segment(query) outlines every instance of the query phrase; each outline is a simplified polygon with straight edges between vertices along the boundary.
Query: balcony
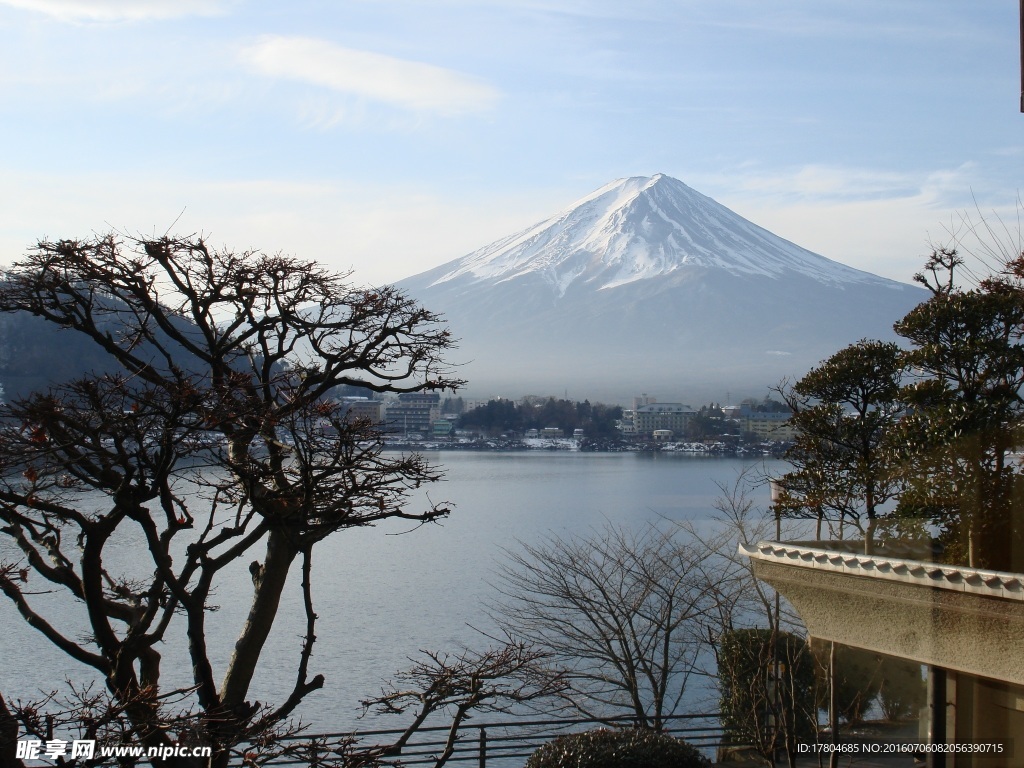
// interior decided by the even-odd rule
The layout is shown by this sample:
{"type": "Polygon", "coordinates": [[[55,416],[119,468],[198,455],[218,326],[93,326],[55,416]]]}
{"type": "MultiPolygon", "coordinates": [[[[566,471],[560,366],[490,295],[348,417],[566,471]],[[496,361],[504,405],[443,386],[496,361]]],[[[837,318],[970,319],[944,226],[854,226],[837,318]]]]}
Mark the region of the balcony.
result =
{"type": "MultiPolygon", "coordinates": [[[[942,565],[927,560],[929,553],[888,547],[883,554],[864,555],[861,542],[767,542],[740,547],[740,552],[750,558],[756,575],[779,591],[799,613],[811,636],[918,662],[928,668],[929,710],[926,716],[928,738],[934,743],[980,742],[1024,734],[1024,574],[942,565]]],[[[986,766],[1024,766],[1024,743],[1015,752],[995,761],[987,757],[986,766]]],[[[974,765],[971,757],[961,755],[947,765],[974,765]]]]}

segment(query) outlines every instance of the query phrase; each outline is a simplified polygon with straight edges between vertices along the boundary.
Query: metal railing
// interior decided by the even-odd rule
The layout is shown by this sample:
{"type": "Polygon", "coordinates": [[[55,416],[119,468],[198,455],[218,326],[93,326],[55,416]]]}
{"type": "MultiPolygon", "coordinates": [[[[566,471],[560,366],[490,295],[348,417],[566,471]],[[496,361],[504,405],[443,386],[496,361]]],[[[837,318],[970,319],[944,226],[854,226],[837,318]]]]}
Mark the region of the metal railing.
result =
{"type": "MultiPolygon", "coordinates": [[[[522,764],[540,746],[558,736],[602,726],[629,727],[636,721],[629,716],[604,718],[519,719],[467,724],[460,729],[453,751],[445,764],[475,763],[480,768],[522,764]]],[[[667,723],[662,732],[685,740],[707,754],[717,747],[725,745],[725,736],[717,713],[665,716],[667,723]]],[[[433,726],[420,728],[400,752],[388,753],[386,760],[400,762],[402,766],[434,765],[446,748],[450,726],[433,726]]],[[[321,755],[326,759],[338,755],[341,745],[358,741],[358,750],[391,744],[404,733],[403,729],[378,729],[296,736],[291,738],[323,745],[321,755]]],[[[282,756],[266,763],[275,766],[316,764],[314,752],[301,758],[282,756]]]]}

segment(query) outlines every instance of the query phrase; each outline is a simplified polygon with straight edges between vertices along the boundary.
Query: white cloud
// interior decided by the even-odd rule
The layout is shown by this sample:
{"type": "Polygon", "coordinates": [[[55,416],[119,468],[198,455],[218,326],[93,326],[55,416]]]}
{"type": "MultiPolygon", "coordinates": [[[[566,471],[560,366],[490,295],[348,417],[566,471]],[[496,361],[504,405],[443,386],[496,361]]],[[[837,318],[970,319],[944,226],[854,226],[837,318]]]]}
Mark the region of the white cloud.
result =
{"type": "Polygon", "coordinates": [[[342,93],[377,101],[416,112],[434,112],[446,115],[456,115],[487,110],[495,104],[499,96],[496,89],[476,78],[445,68],[370,52],[345,48],[323,40],[301,37],[267,36],[241,50],[241,59],[249,68],[264,75],[301,81],[342,93]]]}
{"type": "Polygon", "coordinates": [[[108,22],[162,19],[196,15],[216,15],[226,12],[228,6],[232,4],[232,0],[0,0],[0,4],[44,14],[61,21],[80,22],[108,22]]]}

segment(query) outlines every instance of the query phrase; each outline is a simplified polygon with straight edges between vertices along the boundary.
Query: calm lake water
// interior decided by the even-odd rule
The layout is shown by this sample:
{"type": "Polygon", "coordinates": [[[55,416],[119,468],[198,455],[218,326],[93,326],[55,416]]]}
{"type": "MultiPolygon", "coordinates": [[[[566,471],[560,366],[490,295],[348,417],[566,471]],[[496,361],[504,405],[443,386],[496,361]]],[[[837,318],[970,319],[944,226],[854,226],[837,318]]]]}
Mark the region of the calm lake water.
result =
{"type": "MultiPolygon", "coordinates": [[[[326,675],[325,689],[310,696],[299,715],[321,731],[355,726],[360,699],[379,692],[381,681],[408,664],[420,649],[458,649],[462,644],[482,645],[480,637],[469,625],[485,626],[483,606],[494,593],[489,583],[503,548],[515,549],[518,542],[534,542],[546,535],[584,534],[605,524],[638,525],[659,518],[700,521],[709,518],[720,484],[731,485],[745,468],[753,466],[760,475],[781,471],[780,462],[663,454],[547,452],[516,453],[454,452],[427,454],[429,460],[446,468],[447,480],[422,491],[411,501],[414,508],[430,500],[453,502],[456,511],[442,524],[412,529],[409,523],[343,532],[322,543],[314,553],[314,597],[319,618],[317,643],[309,673],[326,675]]],[[[10,697],[31,697],[40,690],[49,690],[64,677],[82,680],[88,673],[53,650],[19,618],[8,602],[0,602],[0,690],[10,697]]],[[[298,572],[293,572],[288,594],[257,675],[252,697],[264,701],[280,701],[292,685],[304,624],[298,589],[298,572]]],[[[219,676],[248,607],[251,586],[247,560],[227,575],[215,599],[221,609],[210,617],[210,647],[217,649],[216,661],[219,676]]],[[[167,647],[164,678],[187,684],[188,662],[167,647]]],[[[752,490],[753,497],[765,507],[769,491],[763,485],[752,490]]]]}

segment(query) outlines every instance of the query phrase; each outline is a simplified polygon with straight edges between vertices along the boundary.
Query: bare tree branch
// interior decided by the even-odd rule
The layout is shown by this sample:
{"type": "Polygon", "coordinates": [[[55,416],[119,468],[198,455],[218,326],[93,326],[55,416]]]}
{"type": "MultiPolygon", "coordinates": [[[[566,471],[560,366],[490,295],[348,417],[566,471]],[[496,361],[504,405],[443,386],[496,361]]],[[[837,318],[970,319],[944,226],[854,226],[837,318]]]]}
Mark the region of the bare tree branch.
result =
{"type": "Polygon", "coordinates": [[[112,235],[41,243],[8,271],[0,289],[0,312],[34,316],[76,335],[107,361],[89,374],[4,404],[0,413],[0,531],[24,553],[24,563],[5,563],[0,571],[0,590],[24,619],[63,652],[102,673],[112,720],[148,747],[171,743],[167,724],[177,718],[218,749],[214,764],[223,766],[234,745],[289,728],[284,722],[324,679],[310,672],[315,625],[309,570],[313,547],[327,536],[394,517],[429,523],[450,513],[447,504],[407,510],[408,491],[442,476],[419,456],[386,455],[376,426],[351,419],[330,394],[340,385],[358,385],[375,392],[413,392],[457,387],[443,360],[454,342],[439,318],[396,290],[351,287],[347,276],[295,258],[209,249],[201,237],[147,239],[112,235]],[[248,701],[250,685],[296,558],[301,564],[307,635],[298,651],[296,682],[274,708],[248,701]],[[252,604],[222,682],[214,677],[205,625],[217,577],[229,564],[252,559],[252,604]],[[79,643],[58,631],[34,596],[23,589],[25,572],[67,596],[69,625],[83,628],[89,640],[79,643]],[[160,646],[174,644],[191,659],[192,685],[186,690],[163,690],[160,646]],[[112,571],[107,551],[142,535],[130,572],[112,571]],[[196,703],[168,709],[176,694],[196,703]]]}
{"type": "Polygon", "coordinates": [[[639,725],[659,729],[679,704],[689,674],[694,670],[702,640],[700,630],[703,615],[711,609],[701,578],[701,565],[708,552],[652,524],[638,534],[610,525],[586,539],[551,538],[538,545],[522,545],[522,552],[508,552],[496,586],[503,597],[494,607],[494,617],[503,630],[551,653],[557,668],[571,686],[563,701],[589,716],[606,716],[626,710],[635,716],[639,725]]]}

